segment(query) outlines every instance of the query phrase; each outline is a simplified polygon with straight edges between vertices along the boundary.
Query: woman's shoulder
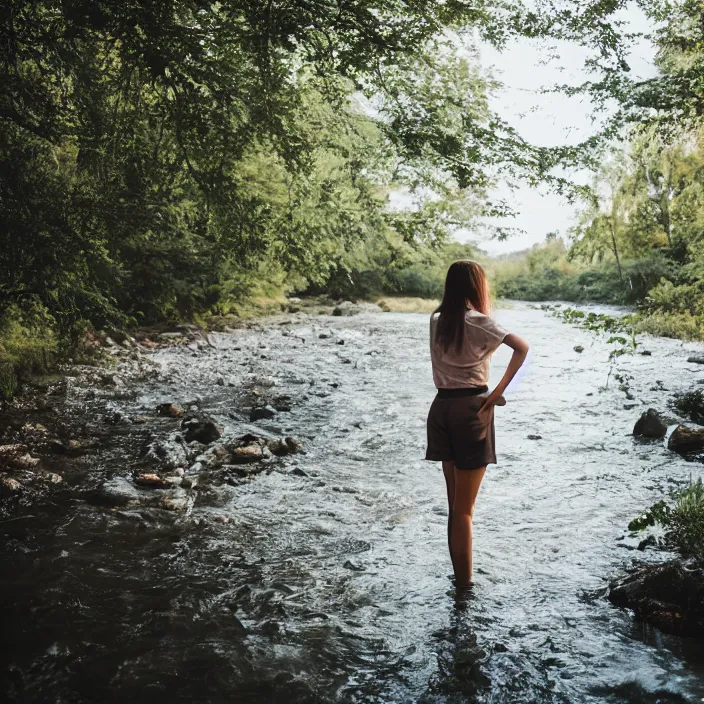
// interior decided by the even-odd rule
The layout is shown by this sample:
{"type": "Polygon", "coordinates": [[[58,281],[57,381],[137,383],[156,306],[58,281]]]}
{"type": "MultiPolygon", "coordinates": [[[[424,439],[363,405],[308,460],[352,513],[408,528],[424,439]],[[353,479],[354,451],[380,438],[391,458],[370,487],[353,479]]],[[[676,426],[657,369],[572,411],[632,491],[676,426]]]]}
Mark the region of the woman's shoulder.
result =
{"type": "Polygon", "coordinates": [[[465,318],[466,323],[472,326],[481,328],[492,334],[499,336],[504,336],[507,334],[503,327],[496,322],[493,317],[492,317],[474,309],[471,309],[466,312],[465,318]]]}

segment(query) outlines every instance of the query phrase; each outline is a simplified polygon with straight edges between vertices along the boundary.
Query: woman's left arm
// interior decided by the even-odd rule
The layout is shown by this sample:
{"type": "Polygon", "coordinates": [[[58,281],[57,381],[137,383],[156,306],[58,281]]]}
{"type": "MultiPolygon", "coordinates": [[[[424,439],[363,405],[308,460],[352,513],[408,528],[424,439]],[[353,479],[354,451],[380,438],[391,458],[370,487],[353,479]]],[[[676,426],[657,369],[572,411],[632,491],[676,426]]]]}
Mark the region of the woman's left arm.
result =
{"type": "Polygon", "coordinates": [[[489,410],[493,407],[502,396],[509,384],[523,364],[526,358],[529,348],[529,346],[527,342],[515,334],[509,334],[503,339],[503,343],[513,349],[512,357],[502,378],[498,384],[488,396],[478,412],[480,414],[489,410]]]}

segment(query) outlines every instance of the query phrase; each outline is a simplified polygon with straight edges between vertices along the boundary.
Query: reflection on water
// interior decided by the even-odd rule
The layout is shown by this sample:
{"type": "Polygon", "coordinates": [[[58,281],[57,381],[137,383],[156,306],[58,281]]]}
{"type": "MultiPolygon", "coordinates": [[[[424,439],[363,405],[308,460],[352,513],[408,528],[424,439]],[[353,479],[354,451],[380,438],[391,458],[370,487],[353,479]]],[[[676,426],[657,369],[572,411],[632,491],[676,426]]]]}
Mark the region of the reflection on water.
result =
{"type": "MultiPolygon", "coordinates": [[[[278,459],[249,482],[203,486],[189,515],[152,508],[113,509],[95,504],[88,491],[106,477],[123,476],[142,464],[145,447],[154,434],[164,434],[168,421],[154,419],[113,436],[95,457],[87,482],[53,495],[50,503],[25,510],[35,517],[4,523],[1,593],[4,605],[2,692],[16,702],[410,702],[690,702],[704,697],[704,657],[695,645],[650,632],[603,600],[605,580],[634,558],[623,538],[629,518],[672,486],[702,472],[658,445],[638,445],[628,433],[642,408],[664,408],[668,393],[688,387],[702,372],[685,362],[692,345],[666,340],[646,340],[652,355],[622,358],[639,406],[631,408],[617,388],[600,392],[608,373],[607,344],[526,305],[498,312],[500,323],[532,342],[533,364],[496,415],[499,464],[488,469],[475,512],[475,588],[467,598],[455,599],[446,549],[444,486],[439,465],[423,461],[425,417],[433,393],[428,354],[426,316],[388,314],[309,319],[295,325],[217,335],[217,349],[194,353],[187,349],[156,352],[163,372],[129,399],[112,403],[131,416],[149,416],[157,402],[195,399],[234,435],[253,430],[295,435],[306,443],[307,454],[278,459]],[[273,377],[275,394],[290,396],[291,409],[253,427],[242,410],[245,390],[258,384],[252,375],[273,377]]],[[[508,349],[494,359],[497,372],[508,361],[508,349]]],[[[657,555],[635,552],[639,559],[658,559],[657,555]]]]}

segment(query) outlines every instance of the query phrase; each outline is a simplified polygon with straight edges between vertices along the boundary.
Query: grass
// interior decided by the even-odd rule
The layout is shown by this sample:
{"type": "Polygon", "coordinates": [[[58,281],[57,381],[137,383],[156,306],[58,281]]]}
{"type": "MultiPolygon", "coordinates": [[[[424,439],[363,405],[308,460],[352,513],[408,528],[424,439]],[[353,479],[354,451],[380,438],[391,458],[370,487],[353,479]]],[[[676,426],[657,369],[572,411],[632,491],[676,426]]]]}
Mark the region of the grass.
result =
{"type": "Polygon", "coordinates": [[[436,309],[439,304],[438,300],[429,299],[417,297],[391,296],[384,296],[373,300],[386,312],[413,313],[430,313],[436,309]]]}

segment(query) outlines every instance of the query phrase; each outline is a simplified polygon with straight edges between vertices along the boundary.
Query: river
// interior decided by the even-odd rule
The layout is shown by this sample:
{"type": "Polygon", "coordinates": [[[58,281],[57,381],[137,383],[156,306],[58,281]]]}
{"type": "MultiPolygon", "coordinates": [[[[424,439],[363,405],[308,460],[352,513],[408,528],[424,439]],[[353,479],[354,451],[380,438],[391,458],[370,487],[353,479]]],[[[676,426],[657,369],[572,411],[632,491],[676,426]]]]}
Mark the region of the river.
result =
{"type": "MultiPolygon", "coordinates": [[[[635,419],[650,406],[666,411],[667,398],[704,378],[704,367],[685,362],[697,345],[646,337],[641,345],[653,354],[622,357],[617,364],[630,375],[630,403],[612,376],[607,390],[609,344],[591,333],[565,324],[535,306],[517,303],[496,313],[500,324],[530,341],[530,365],[496,413],[498,463],[488,469],[475,512],[475,589],[468,601],[454,601],[446,546],[446,501],[440,465],[424,461],[425,417],[433,395],[425,314],[366,313],[351,317],[305,317],[292,323],[211,335],[216,347],[198,350],[175,346],[150,353],[157,373],[125,392],[94,396],[78,389],[67,396],[67,409],[97,426],[106,409],[148,422],[115,424],[91,458],[89,470],[37,504],[20,507],[2,529],[3,666],[0,681],[8,702],[692,702],[704,699],[704,653],[698,645],[646,628],[603,598],[608,580],[636,560],[661,561],[662,553],[637,550],[626,529],[629,520],[672,488],[703,474],[701,465],[686,462],[659,443],[641,444],[630,435],[635,419]],[[154,416],[157,403],[191,400],[215,418],[230,436],[252,431],[297,436],[307,452],[276,459],[253,478],[197,490],[187,512],[144,507],[118,510],[91,501],[89,490],[107,478],[145,468],[145,446],[177,422],[154,416]],[[289,395],[291,410],[251,425],[244,410],[249,394],[289,395]]],[[[498,379],[511,351],[504,347],[494,358],[492,375],[498,379]]]]}

